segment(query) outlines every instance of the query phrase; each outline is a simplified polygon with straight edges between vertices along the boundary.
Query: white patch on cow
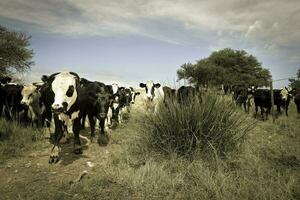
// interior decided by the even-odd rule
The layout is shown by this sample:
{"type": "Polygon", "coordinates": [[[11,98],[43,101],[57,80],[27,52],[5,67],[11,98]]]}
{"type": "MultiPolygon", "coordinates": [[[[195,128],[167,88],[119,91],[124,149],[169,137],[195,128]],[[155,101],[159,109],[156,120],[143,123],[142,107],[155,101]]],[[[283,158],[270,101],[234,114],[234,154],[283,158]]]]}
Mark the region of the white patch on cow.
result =
{"type": "Polygon", "coordinates": [[[76,81],[76,79],[74,75],[73,75],[68,72],[63,72],[57,75],[52,83],[52,89],[55,95],[53,106],[53,108],[56,108],[63,107],[63,103],[65,102],[68,104],[67,108],[67,112],[75,102],[77,98],[76,81]],[[71,97],[68,97],[66,94],[70,86],[72,86],[74,87],[74,91],[71,97]]]}
{"type": "Polygon", "coordinates": [[[131,91],[131,103],[134,103],[135,101],[135,92],[133,91],[131,91]]]}
{"type": "Polygon", "coordinates": [[[285,101],[287,100],[289,95],[289,91],[285,88],[282,88],[280,92],[281,99],[285,101]]]}
{"type": "Polygon", "coordinates": [[[63,113],[59,114],[59,118],[64,124],[65,125],[67,126],[67,130],[68,134],[73,133],[73,121],[77,118],[79,117],[79,111],[75,111],[77,112],[73,112],[71,115],[71,117],[69,117],[69,115],[63,113]]]}
{"type": "Polygon", "coordinates": [[[120,103],[113,103],[113,108],[116,109],[118,108],[119,104],[120,103]]]}
{"type": "Polygon", "coordinates": [[[114,83],[112,85],[113,94],[116,94],[118,90],[119,87],[118,84],[114,83]]]}

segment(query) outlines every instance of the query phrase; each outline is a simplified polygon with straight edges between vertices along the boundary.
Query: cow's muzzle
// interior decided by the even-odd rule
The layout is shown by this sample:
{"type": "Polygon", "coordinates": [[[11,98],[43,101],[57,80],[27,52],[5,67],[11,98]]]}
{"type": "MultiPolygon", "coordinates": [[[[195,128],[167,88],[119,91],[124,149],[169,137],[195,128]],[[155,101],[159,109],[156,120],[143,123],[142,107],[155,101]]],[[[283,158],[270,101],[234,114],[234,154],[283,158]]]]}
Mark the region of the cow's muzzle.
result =
{"type": "Polygon", "coordinates": [[[106,118],[107,114],[108,113],[101,113],[99,114],[100,118],[106,118]]]}

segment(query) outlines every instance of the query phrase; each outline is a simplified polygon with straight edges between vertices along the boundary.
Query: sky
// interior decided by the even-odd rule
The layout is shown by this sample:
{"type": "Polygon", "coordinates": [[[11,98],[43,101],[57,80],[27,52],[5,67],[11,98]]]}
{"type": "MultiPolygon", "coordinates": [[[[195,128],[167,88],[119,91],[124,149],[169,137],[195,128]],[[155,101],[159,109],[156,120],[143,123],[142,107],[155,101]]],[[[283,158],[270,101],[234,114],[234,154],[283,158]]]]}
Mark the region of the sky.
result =
{"type": "MultiPolygon", "coordinates": [[[[175,87],[183,82],[177,82],[176,70],[184,63],[190,62],[194,64],[197,60],[207,57],[214,51],[225,48],[242,49],[257,57],[264,67],[270,70],[274,80],[290,77],[294,77],[300,66],[300,0],[294,0],[182,0],[42,0],[0,0],[0,24],[14,31],[21,31],[31,36],[31,47],[35,54],[33,59],[35,63],[30,72],[23,74],[22,77],[28,81],[38,81],[43,74],[51,74],[58,71],[75,71],[82,77],[103,82],[109,84],[115,82],[121,85],[138,87],[138,83],[150,80],[175,87]]],[[[278,88],[287,85],[289,81],[276,81],[273,86],[278,88]]]]}

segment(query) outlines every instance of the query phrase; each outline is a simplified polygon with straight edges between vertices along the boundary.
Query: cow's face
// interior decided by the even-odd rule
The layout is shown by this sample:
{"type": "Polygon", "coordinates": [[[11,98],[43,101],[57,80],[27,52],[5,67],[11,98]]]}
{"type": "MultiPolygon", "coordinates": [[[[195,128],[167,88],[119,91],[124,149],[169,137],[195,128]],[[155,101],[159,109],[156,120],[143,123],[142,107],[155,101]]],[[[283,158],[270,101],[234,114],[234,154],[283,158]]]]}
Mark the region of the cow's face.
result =
{"type": "Polygon", "coordinates": [[[127,88],[127,89],[124,90],[125,98],[125,104],[126,106],[130,105],[130,103],[132,100],[131,90],[127,88]]]}
{"type": "Polygon", "coordinates": [[[104,87],[100,87],[98,91],[98,92],[95,93],[89,92],[89,94],[94,100],[94,104],[96,109],[97,117],[100,118],[106,118],[107,116],[108,111],[109,107],[112,103],[112,95],[108,92],[106,91],[104,87]]]}
{"type": "Polygon", "coordinates": [[[285,87],[286,88],[282,88],[280,92],[280,94],[281,100],[286,101],[287,101],[290,96],[291,96],[290,93],[289,89],[285,87]]]}
{"type": "Polygon", "coordinates": [[[140,95],[140,92],[136,92],[132,90],[131,91],[131,103],[134,104],[135,102],[135,100],[136,96],[140,95]]]}
{"type": "Polygon", "coordinates": [[[118,84],[114,83],[110,86],[112,86],[113,94],[116,94],[117,93],[119,88],[118,84]]]}
{"type": "Polygon", "coordinates": [[[25,85],[22,90],[21,92],[22,96],[21,104],[23,105],[30,106],[34,104],[39,103],[39,100],[41,96],[38,90],[37,91],[37,87],[33,85],[25,85]]]}
{"type": "Polygon", "coordinates": [[[155,88],[159,88],[160,86],[159,82],[158,84],[157,82],[155,85],[153,81],[147,81],[147,83],[146,84],[142,83],[140,83],[140,87],[143,88],[145,88],[146,94],[148,100],[152,101],[155,95],[155,93],[154,95],[155,88]]]}
{"type": "Polygon", "coordinates": [[[77,85],[79,81],[77,76],[73,74],[68,72],[63,72],[65,73],[60,73],[56,75],[51,85],[52,90],[54,93],[54,102],[52,106],[53,111],[59,113],[63,112],[67,112],[76,101],[78,96],[77,91],[77,85]]]}

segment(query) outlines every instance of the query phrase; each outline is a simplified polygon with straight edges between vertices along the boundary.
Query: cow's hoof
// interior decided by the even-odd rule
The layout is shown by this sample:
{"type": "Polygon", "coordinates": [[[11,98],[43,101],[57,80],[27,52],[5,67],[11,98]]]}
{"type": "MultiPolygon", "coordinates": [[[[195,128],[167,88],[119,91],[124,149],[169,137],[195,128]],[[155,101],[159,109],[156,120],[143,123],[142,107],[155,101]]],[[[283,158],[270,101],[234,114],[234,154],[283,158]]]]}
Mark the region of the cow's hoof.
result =
{"type": "Polygon", "coordinates": [[[101,146],[106,146],[109,142],[109,136],[106,134],[100,134],[98,140],[98,144],[101,146]]]}
{"type": "Polygon", "coordinates": [[[61,151],[59,147],[57,146],[56,146],[52,149],[49,160],[49,164],[53,164],[57,163],[60,159],[60,153],[61,151]]]}
{"type": "Polygon", "coordinates": [[[74,153],[77,154],[82,154],[82,149],[81,145],[75,144],[74,149],[74,153]]]}
{"type": "Polygon", "coordinates": [[[67,136],[65,135],[61,138],[60,143],[63,144],[67,144],[69,142],[70,138],[67,136]]]}
{"type": "Polygon", "coordinates": [[[76,149],[74,149],[74,153],[77,154],[82,154],[82,149],[80,148],[76,149]]]}

